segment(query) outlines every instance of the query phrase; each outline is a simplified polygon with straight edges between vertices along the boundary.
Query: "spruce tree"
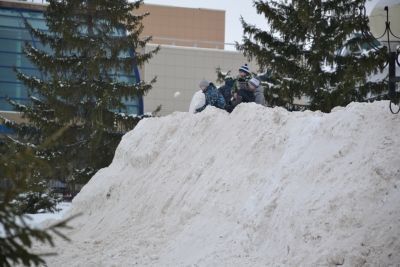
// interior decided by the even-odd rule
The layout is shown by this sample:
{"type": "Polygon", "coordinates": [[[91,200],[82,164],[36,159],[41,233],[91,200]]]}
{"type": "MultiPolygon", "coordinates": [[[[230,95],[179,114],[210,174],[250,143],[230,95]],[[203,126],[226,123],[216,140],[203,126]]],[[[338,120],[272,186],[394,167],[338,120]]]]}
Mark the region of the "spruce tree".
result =
{"type": "MultiPolygon", "coordinates": [[[[57,235],[64,239],[69,240],[62,233],[63,229],[70,228],[67,224],[72,218],[57,223],[45,229],[38,229],[30,225],[31,218],[25,214],[23,210],[15,207],[15,199],[29,191],[29,183],[32,177],[39,173],[45,173],[48,166],[45,161],[40,160],[35,154],[35,149],[13,141],[6,137],[0,137],[0,238],[0,266],[17,266],[46,265],[42,255],[38,255],[31,250],[34,243],[40,243],[54,246],[53,240],[53,236],[57,235]]],[[[44,200],[49,198],[40,198],[44,200]]]]}
{"type": "Polygon", "coordinates": [[[14,103],[16,110],[22,112],[28,123],[13,126],[17,136],[18,142],[36,147],[40,144],[40,149],[35,152],[36,156],[49,162],[51,166],[51,171],[41,175],[43,179],[52,179],[67,180],[71,186],[76,183],[83,184],[98,170],[110,164],[116,148],[123,134],[134,127],[142,117],[127,115],[124,100],[138,99],[150,90],[154,80],[149,83],[122,79],[120,74],[133,75],[135,67],[139,67],[147,61],[157,52],[159,48],[147,53],[143,52],[146,44],[152,37],[139,37],[143,30],[142,19],[149,14],[138,14],[138,9],[144,1],[108,0],[50,0],[44,15],[48,31],[37,30],[26,23],[33,36],[44,45],[44,49],[38,49],[29,44],[25,45],[25,53],[32,63],[37,66],[41,73],[41,77],[28,76],[22,72],[17,73],[18,78],[28,87],[32,102],[32,105],[21,105],[14,103]]]}
{"type": "Polygon", "coordinates": [[[13,209],[16,214],[34,213],[41,212],[53,212],[58,211],[57,204],[61,201],[61,197],[53,189],[49,187],[49,178],[48,176],[51,172],[51,168],[43,153],[46,150],[32,143],[22,141],[27,139],[34,141],[38,135],[34,127],[24,124],[20,125],[5,119],[0,116],[0,124],[6,125],[7,127],[17,129],[21,140],[16,140],[14,135],[0,135],[0,200],[4,190],[11,189],[14,194],[12,194],[13,198],[8,200],[13,209]]]}
{"type": "Polygon", "coordinates": [[[316,0],[262,1],[254,1],[257,12],[265,17],[268,24],[268,30],[261,29],[242,20],[244,30],[243,43],[237,46],[247,56],[256,60],[262,70],[268,69],[272,70],[270,91],[278,100],[279,105],[292,104],[295,97],[307,96],[310,101],[310,109],[319,110],[329,112],[334,106],[345,105],[353,101],[363,101],[369,97],[380,95],[387,89],[386,82],[382,80],[368,82],[367,77],[383,70],[386,60],[386,47],[376,46],[376,41],[369,33],[368,19],[363,13],[365,0],[316,0]]]}

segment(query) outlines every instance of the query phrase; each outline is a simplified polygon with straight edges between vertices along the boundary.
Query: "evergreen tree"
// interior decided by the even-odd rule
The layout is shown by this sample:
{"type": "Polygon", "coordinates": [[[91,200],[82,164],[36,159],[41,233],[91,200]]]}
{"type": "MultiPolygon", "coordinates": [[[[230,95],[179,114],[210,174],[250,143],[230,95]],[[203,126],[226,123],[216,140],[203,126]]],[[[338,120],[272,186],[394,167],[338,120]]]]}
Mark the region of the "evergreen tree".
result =
{"type": "Polygon", "coordinates": [[[42,149],[35,151],[35,155],[49,162],[52,171],[40,174],[43,180],[54,179],[67,180],[72,187],[75,183],[84,184],[97,170],[110,164],[116,148],[123,134],[134,127],[142,117],[127,115],[124,100],[138,99],[150,89],[154,80],[149,83],[121,79],[121,74],[133,75],[135,66],[140,66],[150,59],[159,49],[144,54],[144,47],[151,37],[140,38],[143,28],[142,19],[149,14],[136,14],[143,1],[111,0],[50,0],[44,15],[49,31],[36,30],[26,23],[31,33],[45,46],[42,50],[26,44],[25,52],[30,61],[39,68],[42,77],[29,76],[21,72],[17,73],[18,78],[28,87],[32,101],[32,105],[21,105],[14,103],[16,110],[21,112],[29,123],[13,125],[18,141],[25,144],[32,144],[34,148],[39,144],[42,149]]]}
{"type": "Polygon", "coordinates": [[[225,82],[227,78],[228,79],[233,79],[233,77],[231,75],[231,70],[225,71],[227,72],[222,71],[221,67],[217,67],[216,70],[217,77],[216,82],[217,84],[221,84],[225,82]]]}
{"type": "Polygon", "coordinates": [[[328,113],[333,107],[340,105],[346,105],[352,101],[364,101],[367,97],[379,95],[387,88],[385,81],[367,81],[367,77],[382,70],[387,59],[385,47],[377,47],[375,39],[370,35],[365,33],[369,32],[368,18],[362,14],[366,0],[316,0],[262,1],[254,1],[258,13],[265,17],[269,25],[269,30],[263,30],[247,23],[242,19],[242,23],[244,30],[243,44],[237,46],[248,58],[255,58],[262,70],[267,69],[272,70],[272,78],[271,90],[273,94],[278,96],[280,105],[291,104],[295,97],[308,96],[310,100],[310,108],[314,110],[319,109],[328,113]]]}
{"type": "MultiPolygon", "coordinates": [[[[13,199],[10,200],[10,204],[17,214],[44,212],[53,212],[57,211],[56,206],[62,199],[55,193],[53,189],[48,187],[48,179],[44,179],[50,172],[50,167],[42,155],[43,150],[39,147],[31,143],[24,143],[14,139],[12,135],[0,135],[0,150],[1,154],[0,161],[0,188],[4,189],[16,187],[19,190],[14,190],[13,199]]],[[[27,130],[30,126],[18,125],[11,121],[5,119],[0,116],[0,124],[4,124],[10,128],[19,128],[21,136],[24,133],[31,133],[35,132],[27,130]]]]}
{"type": "Polygon", "coordinates": [[[49,188],[49,185],[45,178],[44,180],[41,175],[36,175],[32,178],[27,180],[26,187],[24,191],[17,195],[15,197],[11,203],[18,213],[23,214],[34,214],[40,212],[51,212],[51,213],[59,211],[57,204],[62,200],[60,196],[54,192],[53,188],[49,188]]]}
{"type": "Polygon", "coordinates": [[[0,137],[0,229],[0,266],[18,266],[22,265],[26,266],[44,264],[45,262],[42,256],[36,254],[31,251],[33,242],[48,244],[54,247],[52,234],[54,234],[68,240],[60,231],[64,228],[69,228],[67,224],[72,218],[60,222],[45,229],[38,229],[34,228],[29,225],[29,216],[25,215],[21,209],[16,209],[14,202],[21,194],[28,191],[28,186],[31,176],[48,168],[47,164],[35,155],[34,149],[28,147],[23,144],[19,144],[10,140],[6,137],[0,137]]]}

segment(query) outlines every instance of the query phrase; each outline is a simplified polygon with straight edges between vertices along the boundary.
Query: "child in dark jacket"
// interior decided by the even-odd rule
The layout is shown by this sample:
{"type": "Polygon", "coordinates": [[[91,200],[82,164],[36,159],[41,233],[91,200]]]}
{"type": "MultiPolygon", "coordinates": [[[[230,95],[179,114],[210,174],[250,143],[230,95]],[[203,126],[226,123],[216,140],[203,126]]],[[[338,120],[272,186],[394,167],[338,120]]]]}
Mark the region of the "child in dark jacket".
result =
{"type": "Polygon", "coordinates": [[[226,105],[228,105],[231,100],[232,96],[232,89],[235,82],[235,81],[232,77],[228,77],[224,79],[225,83],[225,84],[218,89],[218,90],[223,96],[225,100],[226,105]]]}
{"type": "Polygon", "coordinates": [[[232,91],[233,93],[237,93],[240,89],[244,89],[247,85],[248,81],[252,78],[249,68],[247,64],[245,64],[239,68],[239,73],[238,77],[234,80],[234,85],[233,83],[232,91]]]}
{"type": "Polygon", "coordinates": [[[237,93],[234,93],[232,101],[231,100],[230,105],[227,105],[225,109],[229,112],[232,112],[235,107],[241,103],[248,103],[255,102],[255,96],[254,91],[249,88],[249,86],[245,86],[247,87],[242,88],[237,91],[237,93]]]}
{"type": "Polygon", "coordinates": [[[241,103],[248,103],[255,102],[255,97],[254,92],[246,88],[247,89],[240,89],[237,94],[237,100],[238,104],[241,103]]]}
{"type": "Polygon", "coordinates": [[[208,105],[214,106],[218,108],[223,109],[225,108],[225,101],[223,96],[214,85],[214,84],[209,82],[205,80],[204,80],[200,82],[199,86],[205,94],[206,102],[204,106],[200,108],[196,109],[196,112],[200,112],[204,110],[208,105]]]}

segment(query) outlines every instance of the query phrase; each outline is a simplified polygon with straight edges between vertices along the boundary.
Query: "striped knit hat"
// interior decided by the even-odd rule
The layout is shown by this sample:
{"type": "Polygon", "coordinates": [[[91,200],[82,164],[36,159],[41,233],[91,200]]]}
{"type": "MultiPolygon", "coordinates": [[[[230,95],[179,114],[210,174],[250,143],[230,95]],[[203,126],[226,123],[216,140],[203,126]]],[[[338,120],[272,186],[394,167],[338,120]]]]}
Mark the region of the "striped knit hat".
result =
{"type": "Polygon", "coordinates": [[[239,68],[239,71],[246,72],[244,73],[250,74],[250,72],[247,64],[245,64],[239,68]]]}

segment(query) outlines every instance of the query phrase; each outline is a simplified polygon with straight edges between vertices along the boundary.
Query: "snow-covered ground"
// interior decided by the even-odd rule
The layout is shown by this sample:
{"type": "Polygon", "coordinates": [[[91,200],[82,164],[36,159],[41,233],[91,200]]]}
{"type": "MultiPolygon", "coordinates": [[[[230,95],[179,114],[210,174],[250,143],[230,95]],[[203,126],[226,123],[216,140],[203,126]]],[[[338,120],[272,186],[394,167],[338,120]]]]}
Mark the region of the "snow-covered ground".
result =
{"type": "MultiPolygon", "coordinates": [[[[145,119],[132,131],[125,135],[118,148],[112,164],[98,172],[75,199],[68,214],[84,213],[72,222],[73,230],[67,233],[73,243],[57,242],[59,256],[48,258],[48,266],[292,266],[397,266],[400,262],[400,116],[392,115],[388,109],[388,102],[376,102],[372,104],[351,104],[345,108],[338,108],[328,115],[318,112],[288,112],[280,108],[272,109],[253,104],[242,104],[231,114],[210,107],[200,114],[178,113],[165,117],[145,119]]],[[[48,252],[48,248],[38,247],[39,251],[48,252]]]]}
{"type": "MultiPolygon", "coordinates": [[[[71,203],[67,202],[60,202],[57,206],[58,211],[54,213],[44,213],[30,214],[26,214],[25,221],[30,227],[35,228],[40,228],[46,225],[53,223],[58,220],[62,219],[66,212],[70,209],[71,205],[71,203]]],[[[4,229],[2,224],[0,224],[0,237],[4,237],[5,233],[4,229]]]]}
{"type": "Polygon", "coordinates": [[[46,223],[50,223],[61,219],[64,215],[70,208],[71,207],[71,203],[67,202],[62,202],[57,205],[57,209],[59,209],[59,211],[54,213],[43,213],[31,214],[27,214],[28,218],[26,221],[30,226],[35,227],[41,227],[42,224],[46,222],[46,223]]]}

